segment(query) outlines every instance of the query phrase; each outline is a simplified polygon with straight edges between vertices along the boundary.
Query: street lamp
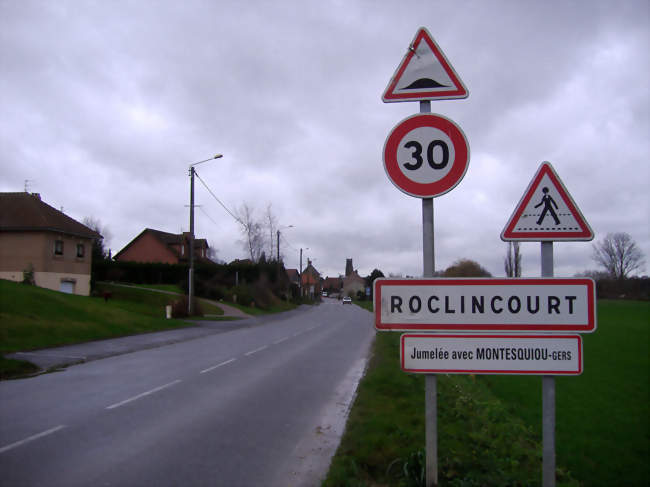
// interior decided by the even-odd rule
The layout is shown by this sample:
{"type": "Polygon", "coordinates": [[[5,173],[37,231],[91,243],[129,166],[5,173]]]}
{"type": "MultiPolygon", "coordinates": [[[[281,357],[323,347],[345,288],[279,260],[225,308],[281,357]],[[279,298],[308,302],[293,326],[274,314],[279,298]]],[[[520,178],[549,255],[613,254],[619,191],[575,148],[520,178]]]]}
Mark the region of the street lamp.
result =
{"type": "Polygon", "coordinates": [[[279,228],[277,231],[277,261],[279,264],[280,260],[280,229],[291,228],[295,227],[292,225],[287,225],[289,226],[284,226],[279,228]]]}
{"type": "Polygon", "coordinates": [[[194,284],[194,180],[195,170],[193,166],[223,157],[223,154],[218,154],[208,159],[202,160],[189,165],[189,169],[191,181],[190,190],[190,215],[189,250],[189,256],[190,264],[188,280],[188,315],[192,316],[193,308],[194,284]]]}

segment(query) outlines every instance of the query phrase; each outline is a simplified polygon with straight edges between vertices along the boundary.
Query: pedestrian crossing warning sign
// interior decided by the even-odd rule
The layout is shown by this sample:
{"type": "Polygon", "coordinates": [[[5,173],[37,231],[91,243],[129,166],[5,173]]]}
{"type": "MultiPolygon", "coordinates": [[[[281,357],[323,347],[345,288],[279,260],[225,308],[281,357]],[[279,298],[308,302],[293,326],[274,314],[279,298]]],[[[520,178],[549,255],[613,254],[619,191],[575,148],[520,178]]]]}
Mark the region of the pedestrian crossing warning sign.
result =
{"type": "Polygon", "coordinates": [[[543,162],[528,187],[501,234],[501,239],[505,241],[588,241],[594,238],[593,232],[552,166],[549,162],[543,162]]]}

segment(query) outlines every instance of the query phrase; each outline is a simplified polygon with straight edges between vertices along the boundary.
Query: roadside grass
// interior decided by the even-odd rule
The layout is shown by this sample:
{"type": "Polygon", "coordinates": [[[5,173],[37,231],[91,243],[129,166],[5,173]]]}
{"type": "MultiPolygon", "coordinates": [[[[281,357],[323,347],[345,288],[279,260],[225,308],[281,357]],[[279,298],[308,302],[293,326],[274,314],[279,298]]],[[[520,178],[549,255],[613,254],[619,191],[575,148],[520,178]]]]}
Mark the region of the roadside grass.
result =
{"type": "MultiPolygon", "coordinates": [[[[583,334],[584,356],[584,373],[578,377],[556,377],[556,448],[558,463],[565,465],[584,486],[608,486],[612,485],[643,486],[650,485],[649,455],[650,433],[648,420],[650,415],[649,378],[650,302],[601,300],[598,304],[598,328],[593,334],[583,334]]],[[[533,427],[537,437],[541,438],[541,379],[512,376],[483,376],[487,386],[501,399],[509,402],[511,411],[533,427]]]]}
{"type": "MultiPolygon", "coordinates": [[[[111,297],[108,302],[116,302],[121,308],[157,317],[165,317],[165,306],[170,305],[182,298],[183,294],[168,294],[160,292],[154,292],[147,290],[150,285],[122,285],[113,283],[101,282],[96,285],[95,293],[101,295],[105,292],[111,292],[111,297]]],[[[204,299],[198,298],[202,312],[205,314],[222,315],[224,310],[204,299]]],[[[171,289],[175,286],[167,285],[153,285],[149,288],[171,292],[176,292],[171,289]],[[168,289],[160,289],[160,286],[170,287],[168,289]]]]}
{"type": "Polygon", "coordinates": [[[130,284],[133,286],[148,289],[157,289],[155,290],[170,292],[182,295],[184,293],[180,286],[171,284],[130,284]]]}
{"type": "Polygon", "coordinates": [[[278,301],[273,304],[270,308],[264,309],[256,307],[244,306],[238,303],[227,302],[228,305],[236,308],[252,316],[258,316],[262,315],[279,313],[295,309],[298,306],[288,301],[278,301]]]}
{"type": "MultiPolygon", "coordinates": [[[[108,283],[98,283],[96,290],[101,297],[105,291],[110,292],[111,298],[76,296],[0,279],[0,379],[32,374],[39,369],[28,362],[6,359],[2,354],[40,349],[143,333],[193,326],[192,323],[177,319],[165,319],[165,307],[182,297],[135,287],[126,287],[108,283]]],[[[200,299],[200,306],[203,313],[211,316],[205,319],[216,321],[234,319],[222,316],[223,310],[206,300],[200,299]]],[[[248,313],[256,315],[270,313],[266,310],[237,306],[248,313]]],[[[274,307],[270,312],[282,312],[296,307],[282,304],[274,307]]]]}
{"type": "MultiPolygon", "coordinates": [[[[371,485],[424,486],[425,465],[424,436],[424,376],[403,373],[399,366],[399,333],[378,333],[373,346],[372,357],[366,374],[359,385],[358,394],[349,417],[346,430],[323,485],[329,487],[371,485]]],[[[471,376],[438,375],[438,419],[439,477],[440,485],[465,486],[500,485],[539,485],[541,478],[541,448],[530,427],[522,420],[509,412],[507,406],[490,391],[484,383],[471,376]]],[[[578,485],[570,477],[561,473],[559,485],[578,485]]]]}
{"type": "MultiPolygon", "coordinates": [[[[580,377],[556,377],[556,421],[557,485],[608,486],[648,486],[649,404],[648,394],[650,302],[602,301],[598,303],[598,328],[594,334],[584,334],[584,372],[580,377]]],[[[539,485],[541,481],[541,377],[501,376],[438,375],[438,443],[439,480],[441,486],[517,485],[539,485]]],[[[342,440],[323,486],[395,485],[399,486],[424,485],[424,377],[401,372],[399,365],[399,333],[377,333],[368,369],[359,386],[342,440]]],[[[372,311],[371,301],[355,301],[357,305],[372,311]]]]}
{"type": "Polygon", "coordinates": [[[168,320],[164,318],[164,305],[157,293],[144,293],[138,290],[132,290],[148,296],[136,302],[121,298],[119,294],[106,302],[101,298],[96,298],[71,295],[23,284],[0,280],[0,354],[52,347],[95,340],[182,327],[190,325],[182,321],[173,319],[168,320]]]}
{"type": "Polygon", "coordinates": [[[22,377],[36,373],[41,369],[28,361],[18,360],[6,359],[0,354],[0,380],[4,380],[18,377],[22,377]]]}

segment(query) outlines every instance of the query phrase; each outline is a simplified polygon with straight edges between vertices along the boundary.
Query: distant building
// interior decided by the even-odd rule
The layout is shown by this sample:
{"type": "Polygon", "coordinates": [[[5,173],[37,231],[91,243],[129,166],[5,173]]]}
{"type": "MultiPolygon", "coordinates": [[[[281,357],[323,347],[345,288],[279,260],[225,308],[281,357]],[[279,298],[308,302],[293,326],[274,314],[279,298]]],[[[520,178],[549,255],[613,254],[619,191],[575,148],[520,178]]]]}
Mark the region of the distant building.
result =
{"type": "Polygon", "coordinates": [[[346,275],[343,281],[343,296],[349,296],[356,297],[357,293],[361,291],[365,293],[366,283],[365,279],[363,277],[359,276],[358,271],[353,269],[352,263],[352,259],[350,258],[346,260],[346,275]]]}
{"type": "Polygon", "coordinates": [[[327,277],[323,280],[322,285],[322,289],[331,293],[340,293],[343,288],[343,277],[339,276],[340,277],[327,277]]]}
{"type": "MultiPolygon", "coordinates": [[[[115,261],[126,262],[157,263],[177,264],[189,262],[189,231],[181,234],[174,234],[157,230],[146,228],[114,256],[115,261]]],[[[208,252],[209,247],[206,239],[198,239],[194,238],[194,254],[195,262],[209,261],[208,252]]]]}
{"type": "Polygon", "coordinates": [[[292,269],[286,269],[287,276],[289,280],[290,284],[295,284],[296,286],[300,286],[300,275],[297,269],[290,268],[292,269]]]}
{"type": "Polygon", "coordinates": [[[304,296],[308,295],[312,298],[316,295],[321,293],[321,280],[320,275],[312,264],[311,260],[308,259],[308,263],[307,267],[303,270],[301,278],[302,280],[302,295],[304,296]]]}
{"type": "Polygon", "coordinates": [[[103,238],[100,234],[42,201],[39,194],[25,193],[0,193],[0,278],[19,282],[23,281],[25,271],[32,270],[34,282],[37,286],[67,293],[87,296],[90,292],[92,245],[94,240],[103,238]]]}

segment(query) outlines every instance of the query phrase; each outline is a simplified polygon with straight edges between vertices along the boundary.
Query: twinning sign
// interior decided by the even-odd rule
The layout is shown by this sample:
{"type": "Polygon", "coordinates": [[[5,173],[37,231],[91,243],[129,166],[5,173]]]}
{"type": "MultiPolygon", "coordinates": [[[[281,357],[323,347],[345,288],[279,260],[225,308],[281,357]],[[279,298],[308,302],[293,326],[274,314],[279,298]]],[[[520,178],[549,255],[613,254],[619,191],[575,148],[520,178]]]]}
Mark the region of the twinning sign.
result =
{"type": "Polygon", "coordinates": [[[374,304],[376,329],[386,331],[455,332],[460,334],[439,333],[433,334],[405,334],[401,336],[400,357],[401,368],[406,372],[432,374],[439,373],[568,375],[582,374],[582,338],[577,335],[562,335],[538,334],[544,332],[558,333],[591,332],[596,330],[595,283],[590,279],[462,279],[435,278],[431,279],[376,279],[375,284],[374,304]],[[519,334],[462,334],[476,331],[485,332],[519,332],[519,334]]]}
{"type": "Polygon", "coordinates": [[[402,334],[400,344],[400,353],[401,367],[404,371],[414,373],[508,374],[539,375],[577,375],[582,373],[583,361],[581,336],[577,335],[460,335],[446,334],[434,335],[402,334]]]}

